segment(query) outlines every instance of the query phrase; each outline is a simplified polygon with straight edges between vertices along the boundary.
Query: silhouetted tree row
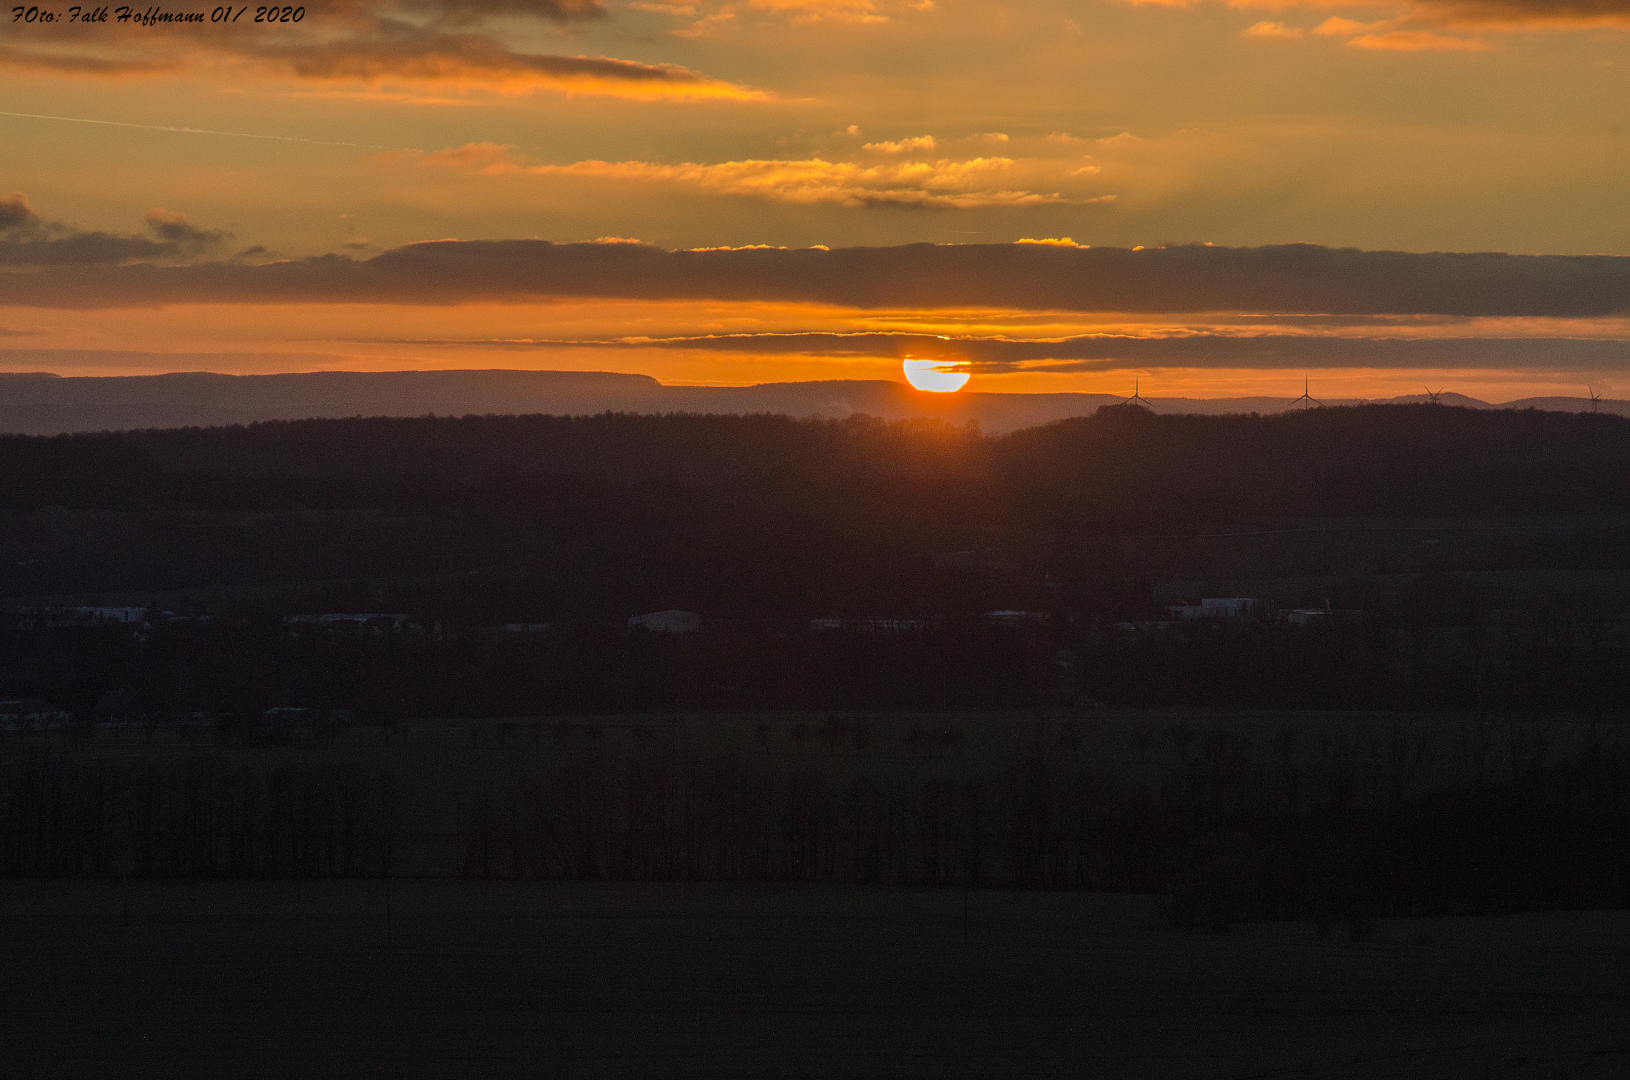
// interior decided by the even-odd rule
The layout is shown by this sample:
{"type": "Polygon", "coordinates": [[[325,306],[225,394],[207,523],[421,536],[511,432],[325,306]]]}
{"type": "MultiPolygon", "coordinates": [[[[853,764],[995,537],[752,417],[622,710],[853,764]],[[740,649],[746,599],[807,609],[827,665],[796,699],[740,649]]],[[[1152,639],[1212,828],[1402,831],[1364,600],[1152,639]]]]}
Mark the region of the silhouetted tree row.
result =
{"type": "Polygon", "coordinates": [[[517,768],[512,781],[480,790],[465,821],[402,820],[398,806],[416,804],[404,781],[350,764],[250,767],[203,755],[148,759],[24,756],[0,762],[0,874],[13,876],[332,877],[441,870],[473,879],[774,881],[1162,892],[1175,920],[1221,926],[1240,918],[1363,919],[1392,914],[1537,910],[1630,904],[1630,748],[1621,723],[1403,716],[1390,723],[1299,720],[1273,725],[1220,721],[1137,726],[1113,753],[1080,721],[1041,725],[1029,750],[1001,765],[978,757],[954,721],[914,725],[904,736],[911,756],[868,760],[870,723],[832,716],[805,736],[827,744],[790,764],[744,752],[692,755],[650,739],[631,749],[565,748],[517,768]]]}
{"type": "Polygon", "coordinates": [[[1230,725],[1173,726],[1162,733],[1176,761],[1150,776],[1086,757],[1067,730],[999,775],[921,768],[845,778],[821,767],[773,768],[731,755],[678,764],[667,758],[586,753],[531,773],[510,801],[482,803],[465,833],[465,875],[562,879],[790,881],[1165,892],[1176,920],[1222,924],[1244,917],[1359,919],[1383,915],[1615,905],[1630,902],[1630,756],[1605,726],[1562,748],[1547,726],[1401,721],[1384,734],[1317,724],[1286,724],[1260,745],[1230,725]]]}
{"type": "Polygon", "coordinates": [[[295,878],[377,876],[386,871],[395,837],[394,783],[388,776],[347,763],[253,768],[206,755],[135,763],[112,758],[81,758],[26,755],[0,760],[0,875],[27,876],[295,878]]]}

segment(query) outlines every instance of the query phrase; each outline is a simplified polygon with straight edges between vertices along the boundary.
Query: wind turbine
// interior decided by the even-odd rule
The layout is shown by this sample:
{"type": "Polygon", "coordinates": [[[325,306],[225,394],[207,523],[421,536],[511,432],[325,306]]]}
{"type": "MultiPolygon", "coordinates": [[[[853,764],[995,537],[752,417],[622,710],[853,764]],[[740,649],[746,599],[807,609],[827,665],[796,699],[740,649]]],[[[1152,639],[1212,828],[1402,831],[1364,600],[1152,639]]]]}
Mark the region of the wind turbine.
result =
{"type": "Polygon", "coordinates": [[[1323,407],[1323,403],[1310,397],[1308,386],[1308,378],[1304,375],[1304,392],[1302,396],[1297,399],[1292,403],[1292,407],[1300,406],[1304,408],[1313,407],[1323,407]]]}
{"type": "Polygon", "coordinates": [[[1592,387],[1587,386],[1587,391],[1589,395],[1592,406],[1591,412],[1594,414],[1598,412],[1598,405],[1601,395],[1595,392],[1592,387]]]}
{"type": "Polygon", "coordinates": [[[1425,387],[1426,393],[1430,404],[1441,404],[1439,397],[1444,392],[1443,388],[1436,392],[1431,391],[1429,387],[1425,387]]]}
{"type": "Polygon", "coordinates": [[[1138,406],[1152,411],[1152,407],[1148,404],[1146,399],[1141,398],[1139,391],[1140,378],[1135,377],[1134,394],[1129,398],[1125,400],[1124,404],[1138,406]]]}

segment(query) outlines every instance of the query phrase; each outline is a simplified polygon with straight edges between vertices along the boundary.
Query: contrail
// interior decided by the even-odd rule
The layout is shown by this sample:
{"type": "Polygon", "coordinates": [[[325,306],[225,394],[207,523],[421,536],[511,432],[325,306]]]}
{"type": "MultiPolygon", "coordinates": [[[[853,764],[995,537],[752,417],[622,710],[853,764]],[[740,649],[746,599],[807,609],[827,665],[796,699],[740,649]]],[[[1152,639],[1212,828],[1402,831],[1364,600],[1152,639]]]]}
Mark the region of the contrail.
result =
{"type": "Polygon", "coordinates": [[[383,145],[342,142],[330,142],[305,138],[249,133],[239,133],[195,128],[138,124],[134,123],[0,111],[0,116],[50,120],[132,128],[175,133],[200,134],[313,144],[317,145],[351,147],[371,149],[395,149],[383,145]]]}

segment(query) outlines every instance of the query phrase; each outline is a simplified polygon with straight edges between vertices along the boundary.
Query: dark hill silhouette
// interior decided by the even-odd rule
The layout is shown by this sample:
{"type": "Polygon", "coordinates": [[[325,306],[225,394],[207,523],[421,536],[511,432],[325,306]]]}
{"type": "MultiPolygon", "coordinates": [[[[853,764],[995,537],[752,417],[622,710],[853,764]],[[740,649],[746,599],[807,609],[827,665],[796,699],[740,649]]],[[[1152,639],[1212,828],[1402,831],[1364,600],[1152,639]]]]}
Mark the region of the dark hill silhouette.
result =
{"type": "MultiPolygon", "coordinates": [[[[842,418],[857,412],[889,419],[935,418],[959,425],[975,422],[987,433],[1000,434],[1070,417],[1090,415],[1100,406],[1122,400],[1118,395],[1075,393],[984,393],[928,394],[889,380],[843,380],[728,387],[667,386],[646,375],[494,369],[466,371],[324,372],[241,376],[194,372],[147,376],[61,377],[45,374],[0,374],[0,432],[35,434],[241,424],[263,421],[375,416],[523,414],[590,415],[607,411],[652,414],[687,412],[718,414],[776,413],[796,417],[842,418]]],[[[1296,397],[1146,398],[1148,406],[1161,413],[1277,413],[1295,406],[1296,397]]],[[[1591,411],[1589,399],[1546,398],[1513,402],[1498,407],[1591,411]]],[[[1630,402],[1602,400],[1594,407],[1601,412],[1630,415],[1630,402]]],[[[1441,401],[1481,409],[1495,406],[1450,392],[1441,401]]],[[[1359,404],[1356,400],[1328,399],[1326,405],[1359,404]]],[[[1426,401],[1424,395],[1411,395],[1398,402],[1426,401]]]]}
{"type": "Polygon", "coordinates": [[[1630,508],[1630,418],[1583,413],[1470,409],[1433,404],[1325,408],[1266,415],[1164,415],[1125,405],[996,437],[937,421],[801,420],[765,414],[565,417],[513,416],[278,421],[252,425],[48,437],[0,436],[0,505],[17,511],[52,505],[146,509],[220,504],[243,508],[408,502],[429,512],[496,508],[524,514],[503,491],[503,484],[601,484],[595,499],[629,499],[630,513],[684,499],[689,488],[766,483],[822,487],[805,512],[840,517],[870,496],[951,502],[997,526],[1103,527],[1140,521],[1236,520],[1260,516],[1589,513],[1630,508]],[[825,490],[826,485],[848,485],[853,497],[825,490]]]}

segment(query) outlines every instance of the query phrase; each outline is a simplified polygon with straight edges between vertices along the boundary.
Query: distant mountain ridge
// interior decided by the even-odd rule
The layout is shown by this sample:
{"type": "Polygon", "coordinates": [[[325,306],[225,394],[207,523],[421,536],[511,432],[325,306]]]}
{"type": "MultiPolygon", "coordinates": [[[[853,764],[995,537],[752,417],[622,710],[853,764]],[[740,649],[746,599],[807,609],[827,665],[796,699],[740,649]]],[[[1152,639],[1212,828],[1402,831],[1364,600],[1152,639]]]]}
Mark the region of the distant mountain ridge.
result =
{"type": "MultiPolygon", "coordinates": [[[[861,412],[887,419],[935,418],[959,425],[976,421],[988,433],[999,434],[1095,412],[1100,406],[1126,401],[1119,395],[1083,393],[985,393],[927,394],[893,381],[871,380],[771,383],[740,387],[668,386],[649,376],[624,373],[488,369],[374,372],[327,371],[263,375],[232,375],[198,372],[135,376],[64,377],[45,373],[0,374],[0,433],[47,435],[74,432],[231,425],[273,420],[375,416],[522,414],[590,415],[605,412],[773,413],[838,418],[861,412]]],[[[1143,402],[1157,413],[1275,413],[1299,406],[1297,397],[1147,398],[1143,402]]],[[[1495,404],[1453,393],[1442,393],[1442,404],[1481,409],[1524,409],[1588,413],[1594,407],[1588,398],[1537,397],[1495,404]]],[[[1630,401],[1604,399],[1593,404],[1601,412],[1630,416],[1630,401]]],[[[1425,394],[1386,399],[1388,403],[1426,402],[1425,394]]],[[[1362,405],[1364,399],[1325,399],[1325,405],[1362,405]]]]}

